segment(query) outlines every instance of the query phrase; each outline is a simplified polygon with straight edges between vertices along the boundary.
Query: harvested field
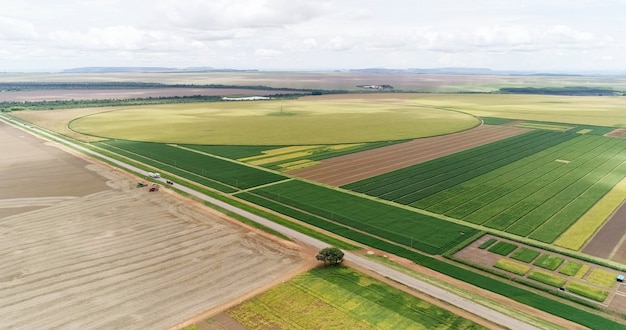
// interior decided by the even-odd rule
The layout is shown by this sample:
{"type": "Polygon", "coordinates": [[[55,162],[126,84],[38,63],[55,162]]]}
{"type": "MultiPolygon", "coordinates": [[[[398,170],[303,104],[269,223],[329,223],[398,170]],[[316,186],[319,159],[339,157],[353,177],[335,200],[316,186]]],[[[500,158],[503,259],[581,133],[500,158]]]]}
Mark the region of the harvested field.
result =
{"type": "Polygon", "coordinates": [[[483,125],[476,128],[462,132],[441,136],[418,139],[403,143],[324,160],[320,164],[302,169],[289,172],[289,174],[299,177],[331,185],[339,186],[416,164],[488,143],[520,134],[529,130],[502,126],[493,126],[483,125]]]}
{"type": "Polygon", "coordinates": [[[623,224],[626,219],[626,204],[622,204],[622,205],[589,241],[582,250],[582,252],[599,257],[613,260],[622,263],[626,263],[626,245],[624,242],[623,238],[626,234],[626,229],[623,224]]]}
{"type": "Polygon", "coordinates": [[[64,89],[4,92],[0,93],[0,102],[11,101],[32,101],[77,100],[112,99],[144,98],[153,97],[194,96],[198,95],[207,96],[257,95],[260,96],[279,94],[291,94],[296,92],[283,90],[267,90],[228,88],[149,88],[145,89],[64,89]]]}
{"type": "MultiPolygon", "coordinates": [[[[55,166],[48,165],[53,158],[64,156],[46,154],[57,149],[46,146],[41,140],[34,139],[30,148],[22,147],[31,155],[22,159],[1,158],[0,169],[29,167],[34,171],[39,163],[48,176],[35,177],[37,184],[2,183],[0,205],[33,206],[23,208],[19,215],[0,216],[0,261],[3,271],[0,275],[0,317],[3,328],[27,328],[154,329],[171,327],[202,312],[231,301],[298,271],[304,263],[300,253],[268,239],[265,235],[233,223],[223,215],[201,205],[168,193],[167,188],[152,194],[145,188],[135,188],[135,179],[105,165],[91,164],[82,169],[92,178],[67,173],[62,162],[55,166]],[[50,184],[47,178],[56,176],[64,178],[63,183],[50,184]],[[56,187],[59,193],[55,195],[51,186],[56,187]]],[[[12,133],[15,139],[30,139],[29,134],[0,123],[0,130],[5,142],[12,133]]],[[[87,161],[65,153],[78,165],[87,161]]],[[[9,154],[12,144],[3,143],[3,154],[9,154]]]]}

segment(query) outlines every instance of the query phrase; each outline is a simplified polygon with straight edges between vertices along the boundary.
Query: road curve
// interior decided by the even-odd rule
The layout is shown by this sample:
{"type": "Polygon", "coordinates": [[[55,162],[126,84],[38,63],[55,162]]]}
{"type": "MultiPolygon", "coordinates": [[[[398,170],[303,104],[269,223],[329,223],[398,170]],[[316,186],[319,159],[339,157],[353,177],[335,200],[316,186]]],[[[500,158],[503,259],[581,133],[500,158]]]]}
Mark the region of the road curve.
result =
{"type": "MultiPolygon", "coordinates": [[[[481,317],[494,323],[513,329],[537,329],[536,327],[461,297],[430,284],[409,276],[403,273],[349,252],[345,252],[345,259],[379,274],[392,280],[424,293],[481,317]]],[[[238,208],[189,188],[177,185],[176,189],[194,196],[209,203],[235,213],[281,233],[303,243],[319,249],[327,247],[328,244],[273,222],[267,219],[238,208]]],[[[118,160],[111,158],[72,142],[46,132],[40,129],[9,120],[5,116],[0,116],[6,123],[14,125],[26,130],[30,130],[53,141],[70,146],[82,152],[110,162],[122,168],[147,176],[148,172],[118,160]]],[[[165,178],[158,178],[160,182],[165,182],[165,178]]]]}

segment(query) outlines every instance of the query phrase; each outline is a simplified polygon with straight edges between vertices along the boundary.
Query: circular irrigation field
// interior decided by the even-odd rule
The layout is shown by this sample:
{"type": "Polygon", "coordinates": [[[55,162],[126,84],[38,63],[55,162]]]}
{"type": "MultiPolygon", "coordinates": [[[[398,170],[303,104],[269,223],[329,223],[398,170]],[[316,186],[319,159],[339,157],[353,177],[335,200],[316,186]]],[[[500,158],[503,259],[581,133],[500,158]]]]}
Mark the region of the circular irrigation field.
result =
{"type": "Polygon", "coordinates": [[[75,119],[69,125],[72,130],[84,134],[108,138],[155,142],[224,145],[274,145],[329,144],[399,140],[447,134],[468,129],[477,126],[480,121],[475,117],[464,113],[411,104],[408,95],[343,95],[323,97],[307,97],[295,100],[236,101],[188,104],[170,104],[154,106],[129,107],[90,115],[75,119]]]}

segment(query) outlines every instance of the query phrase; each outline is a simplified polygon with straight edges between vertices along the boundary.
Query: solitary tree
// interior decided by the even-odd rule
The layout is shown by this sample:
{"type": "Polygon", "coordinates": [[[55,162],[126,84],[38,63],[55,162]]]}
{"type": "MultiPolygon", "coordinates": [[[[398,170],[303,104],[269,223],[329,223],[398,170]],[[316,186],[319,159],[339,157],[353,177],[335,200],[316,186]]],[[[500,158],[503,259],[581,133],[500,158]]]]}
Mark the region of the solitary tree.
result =
{"type": "Polygon", "coordinates": [[[339,248],[333,247],[328,247],[321,250],[320,250],[316,257],[317,260],[322,261],[326,264],[327,263],[331,265],[341,263],[343,260],[344,254],[339,248]]]}

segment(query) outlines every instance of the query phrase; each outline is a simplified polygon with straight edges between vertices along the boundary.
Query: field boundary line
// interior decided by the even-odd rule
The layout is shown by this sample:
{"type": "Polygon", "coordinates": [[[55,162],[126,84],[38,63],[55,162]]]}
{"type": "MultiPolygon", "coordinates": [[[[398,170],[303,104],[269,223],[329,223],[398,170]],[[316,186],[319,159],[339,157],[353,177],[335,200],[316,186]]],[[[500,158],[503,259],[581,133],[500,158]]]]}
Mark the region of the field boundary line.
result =
{"type": "Polygon", "coordinates": [[[268,172],[282,176],[285,176],[285,173],[273,170],[263,167],[254,165],[239,161],[220,156],[189,148],[175,144],[165,144],[167,145],[176,148],[199,154],[206,156],[211,157],[236,164],[268,172]]]}
{"type": "Polygon", "coordinates": [[[275,185],[280,184],[287,182],[296,180],[295,178],[291,178],[289,177],[283,180],[272,182],[265,184],[248,188],[246,189],[241,189],[232,193],[229,193],[229,195],[234,195],[240,193],[246,192],[250,192],[253,190],[275,185]]]}

